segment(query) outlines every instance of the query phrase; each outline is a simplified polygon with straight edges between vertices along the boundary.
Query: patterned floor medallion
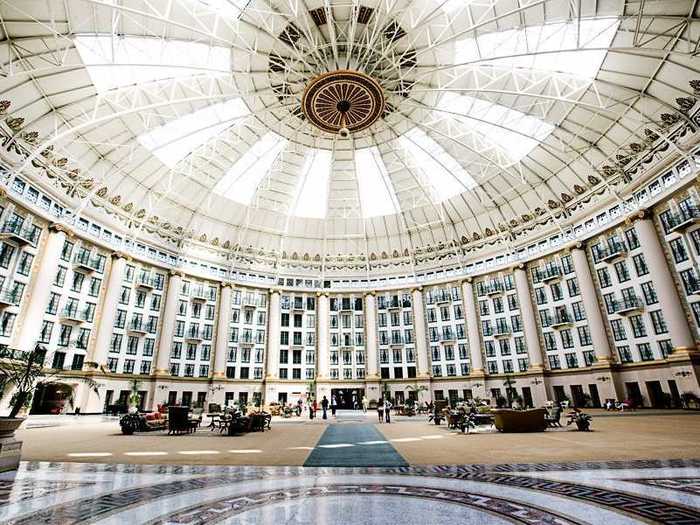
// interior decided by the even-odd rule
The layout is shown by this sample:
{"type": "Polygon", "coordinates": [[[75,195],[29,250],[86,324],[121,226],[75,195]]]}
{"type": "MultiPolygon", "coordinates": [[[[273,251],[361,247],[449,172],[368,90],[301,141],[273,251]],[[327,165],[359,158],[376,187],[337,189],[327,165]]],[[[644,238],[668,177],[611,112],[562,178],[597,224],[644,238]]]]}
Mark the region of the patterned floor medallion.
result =
{"type": "Polygon", "coordinates": [[[346,467],[230,467],[146,465],[111,465],[68,463],[23,463],[17,473],[0,473],[0,524],[69,524],[96,523],[161,524],[330,523],[342,525],[359,523],[417,525],[434,522],[551,524],[556,525],[594,523],[624,524],[661,523],[680,525],[700,524],[700,461],[694,460],[442,466],[346,467]]]}

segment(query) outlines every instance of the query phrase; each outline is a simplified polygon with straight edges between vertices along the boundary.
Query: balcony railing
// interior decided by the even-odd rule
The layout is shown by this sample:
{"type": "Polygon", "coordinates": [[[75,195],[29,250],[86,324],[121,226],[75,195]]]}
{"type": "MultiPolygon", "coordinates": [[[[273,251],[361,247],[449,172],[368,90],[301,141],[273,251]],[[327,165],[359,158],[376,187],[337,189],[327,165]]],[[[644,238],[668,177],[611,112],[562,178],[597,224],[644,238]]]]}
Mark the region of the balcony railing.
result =
{"type": "Polygon", "coordinates": [[[89,314],[87,310],[80,310],[76,308],[64,308],[61,312],[60,317],[65,321],[71,323],[77,324],[85,322],[89,319],[89,314]]]}
{"type": "Polygon", "coordinates": [[[502,294],[504,291],[504,286],[502,282],[496,281],[490,281],[484,285],[483,289],[485,294],[490,296],[502,294]]]}
{"type": "Polygon", "coordinates": [[[558,279],[562,276],[562,271],[560,267],[556,266],[543,266],[545,267],[538,268],[536,272],[538,279],[542,282],[549,282],[558,279]]]}
{"type": "Polygon", "coordinates": [[[393,346],[399,346],[404,344],[404,342],[403,337],[392,337],[391,339],[391,343],[389,343],[393,346]]]}
{"type": "Polygon", "coordinates": [[[202,339],[202,336],[199,330],[198,330],[188,329],[185,334],[185,338],[191,340],[197,340],[197,341],[202,339]]]}
{"type": "Polygon", "coordinates": [[[679,231],[686,228],[699,221],[700,221],[700,208],[693,206],[692,207],[682,208],[678,213],[670,215],[667,220],[668,228],[669,232],[679,231]]]}
{"type": "Polygon", "coordinates": [[[86,270],[90,272],[102,270],[101,262],[100,258],[96,257],[92,257],[89,252],[83,252],[76,255],[74,259],[75,266],[86,270]]]}
{"type": "Polygon", "coordinates": [[[17,221],[8,221],[4,223],[0,229],[0,238],[11,238],[21,244],[30,244],[35,245],[38,240],[40,231],[31,224],[25,226],[23,222],[17,221]]]}
{"type": "Polygon", "coordinates": [[[552,323],[552,327],[556,329],[573,323],[573,320],[570,315],[566,312],[560,312],[555,314],[554,319],[552,323]]]}
{"type": "Polygon", "coordinates": [[[0,307],[11,306],[16,306],[20,304],[22,296],[22,293],[17,290],[13,285],[8,283],[8,285],[4,286],[0,292],[0,307]]]}
{"type": "Polygon", "coordinates": [[[147,331],[146,324],[142,322],[134,321],[133,321],[129,324],[128,329],[128,331],[136,333],[145,334],[147,331]]]}
{"type": "Polygon", "coordinates": [[[137,277],[136,282],[136,286],[140,288],[153,289],[156,287],[156,281],[155,277],[154,277],[149,274],[142,274],[137,277]]]}
{"type": "Polygon", "coordinates": [[[195,301],[200,301],[204,302],[208,300],[214,300],[209,289],[205,287],[201,286],[197,286],[190,289],[190,298],[195,301]]]}
{"type": "Polygon", "coordinates": [[[456,341],[456,337],[455,333],[451,332],[446,332],[448,333],[441,333],[440,336],[440,341],[443,342],[447,342],[456,341]]]}
{"type": "Polygon", "coordinates": [[[642,309],[644,305],[643,301],[639,297],[634,296],[616,300],[615,300],[613,304],[613,312],[617,314],[624,315],[642,309]]]}
{"type": "Polygon", "coordinates": [[[627,249],[624,243],[608,241],[607,246],[604,248],[599,249],[598,256],[600,261],[604,262],[608,262],[617,258],[623,256],[627,253],[627,249]]]}
{"type": "Polygon", "coordinates": [[[451,301],[452,299],[451,294],[445,291],[442,291],[435,294],[434,297],[436,303],[446,303],[451,301]]]}
{"type": "Polygon", "coordinates": [[[506,324],[502,324],[504,325],[498,325],[495,327],[494,334],[497,337],[505,337],[510,335],[511,333],[511,328],[506,324]]]}

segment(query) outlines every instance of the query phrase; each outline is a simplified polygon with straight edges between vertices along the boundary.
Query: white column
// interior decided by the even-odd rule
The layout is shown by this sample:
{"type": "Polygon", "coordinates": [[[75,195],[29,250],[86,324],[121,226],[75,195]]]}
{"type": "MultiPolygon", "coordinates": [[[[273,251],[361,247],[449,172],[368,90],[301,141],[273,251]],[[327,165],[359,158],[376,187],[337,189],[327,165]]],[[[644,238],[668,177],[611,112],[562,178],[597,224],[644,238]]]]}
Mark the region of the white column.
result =
{"type": "Polygon", "coordinates": [[[317,375],[317,379],[327,379],[329,375],[329,353],[330,349],[329,342],[329,318],[330,314],[328,293],[322,293],[318,295],[317,336],[318,349],[317,364],[318,364],[317,375]]]}
{"type": "Polygon", "coordinates": [[[28,302],[17,337],[15,346],[17,349],[29,351],[35,347],[42,324],[43,318],[50,299],[51,288],[57,272],[61,253],[66,237],[66,231],[61,225],[50,225],[49,232],[36,272],[33,276],[31,290],[26,299],[28,302]]]}
{"type": "Polygon", "coordinates": [[[379,379],[378,368],[377,341],[377,325],[376,298],[374,293],[370,292],[365,295],[365,320],[366,338],[365,342],[366,354],[365,362],[366,374],[365,374],[367,380],[379,379]]]}
{"type": "Polygon", "coordinates": [[[280,351],[280,290],[271,290],[270,295],[268,317],[267,352],[266,361],[266,373],[267,379],[276,379],[278,376],[278,370],[280,351]]]}
{"type": "Polygon", "coordinates": [[[462,282],[462,292],[464,308],[464,313],[466,320],[470,352],[471,374],[475,374],[480,375],[484,373],[483,358],[481,346],[481,340],[479,328],[479,321],[478,312],[474,295],[473,285],[471,279],[462,282]]]}
{"type": "Polygon", "coordinates": [[[425,315],[422,290],[419,288],[412,290],[412,300],[414,319],[415,339],[417,366],[417,378],[423,378],[430,377],[430,371],[428,355],[425,315]]]}
{"type": "Polygon", "coordinates": [[[213,378],[216,379],[226,377],[226,372],[228,352],[228,346],[229,328],[231,317],[232,286],[228,283],[224,283],[221,287],[219,297],[219,308],[217,324],[213,378]]]}
{"type": "Polygon", "coordinates": [[[110,271],[106,286],[98,327],[96,342],[93,348],[92,355],[89,360],[101,365],[106,364],[117,311],[117,306],[120,298],[122,282],[126,265],[126,259],[123,254],[116,253],[112,253],[112,259],[110,267],[110,271]]]}
{"type": "Polygon", "coordinates": [[[169,278],[164,311],[162,321],[159,345],[158,346],[157,361],[155,375],[169,375],[170,365],[170,355],[175,327],[178,303],[182,282],[182,276],[176,273],[172,273],[169,278]]]}
{"type": "Polygon", "coordinates": [[[597,361],[601,364],[609,364],[612,359],[612,352],[606,329],[606,324],[602,315],[591,270],[587,258],[586,250],[580,243],[571,249],[572,260],[577,278],[582,299],[597,361]]]}
{"type": "Polygon", "coordinates": [[[692,333],[675,284],[652,220],[645,218],[634,223],[650,274],[653,278],[654,288],[656,292],[664,319],[668,327],[674,351],[695,351],[696,347],[695,341],[692,333]]]}
{"type": "Polygon", "coordinates": [[[514,270],[514,275],[520,310],[523,322],[523,329],[529,357],[530,369],[535,371],[543,369],[543,359],[534,309],[532,304],[527,274],[523,267],[516,267],[514,270]]]}

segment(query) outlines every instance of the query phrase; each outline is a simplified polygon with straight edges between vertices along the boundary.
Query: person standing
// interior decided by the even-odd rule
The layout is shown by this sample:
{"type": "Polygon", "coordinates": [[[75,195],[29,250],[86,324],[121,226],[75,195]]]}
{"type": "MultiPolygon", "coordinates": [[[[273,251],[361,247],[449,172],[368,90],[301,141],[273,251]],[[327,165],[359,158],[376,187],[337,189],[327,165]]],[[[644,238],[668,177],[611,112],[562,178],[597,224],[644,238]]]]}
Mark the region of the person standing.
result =
{"type": "Polygon", "coordinates": [[[367,398],[365,394],[362,399],[363,413],[367,414],[369,403],[368,398],[367,398]]]}
{"type": "Polygon", "coordinates": [[[384,402],[384,410],[385,422],[387,423],[391,423],[390,413],[392,408],[392,405],[388,397],[384,402]]]}
{"type": "Polygon", "coordinates": [[[383,422],[384,404],[382,399],[380,397],[380,399],[377,404],[377,410],[379,424],[383,422]]]}
{"type": "Polygon", "coordinates": [[[353,410],[357,410],[359,406],[357,396],[354,392],[352,396],[353,410]]]}
{"type": "Polygon", "coordinates": [[[335,417],[336,417],[337,404],[337,399],[335,395],[332,395],[331,402],[331,408],[332,416],[335,417]]]}
{"type": "Polygon", "coordinates": [[[324,395],[321,403],[322,411],[322,417],[325,421],[327,418],[327,412],[329,404],[329,402],[326,396],[324,395]]]}

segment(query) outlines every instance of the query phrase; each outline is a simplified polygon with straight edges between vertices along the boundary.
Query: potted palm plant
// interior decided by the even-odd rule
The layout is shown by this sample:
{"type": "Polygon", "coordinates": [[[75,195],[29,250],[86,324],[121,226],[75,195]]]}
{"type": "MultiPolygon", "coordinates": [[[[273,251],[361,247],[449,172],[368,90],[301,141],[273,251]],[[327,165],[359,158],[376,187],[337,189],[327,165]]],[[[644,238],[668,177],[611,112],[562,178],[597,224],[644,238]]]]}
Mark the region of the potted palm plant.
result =
{"type": "MultiPolygon", "coordinates": [[[[43,365],[46,352],[45,348],[36,346],[32,351],[25,351],[7,348],[0,349],[0,384],[2,388],[0,392],[0,399],[7,393],[12,392],[9,404],[11,409],[8,415],[0,418],[0,438],[12,436],[25,419],[17,416],[23,411],[29,409],[34,391],[39,384],[48,385],[63,382],[65,376],[61,375],[62,370],[45,369],[43,365]]],[[[86,384],[95,392],[99,394],[97,384],[91,377],[79,377],[74,379],[86,384]]],[[[97,368],[97,364],[91,363],[92,367],[97,368]]],[[[72,397],[72,392],[68,394],[68,398],[72,397]]]]}

